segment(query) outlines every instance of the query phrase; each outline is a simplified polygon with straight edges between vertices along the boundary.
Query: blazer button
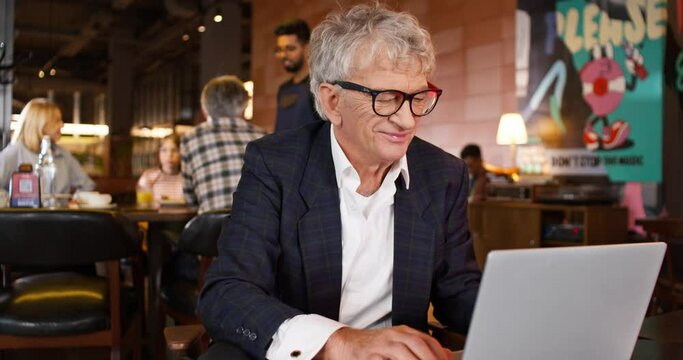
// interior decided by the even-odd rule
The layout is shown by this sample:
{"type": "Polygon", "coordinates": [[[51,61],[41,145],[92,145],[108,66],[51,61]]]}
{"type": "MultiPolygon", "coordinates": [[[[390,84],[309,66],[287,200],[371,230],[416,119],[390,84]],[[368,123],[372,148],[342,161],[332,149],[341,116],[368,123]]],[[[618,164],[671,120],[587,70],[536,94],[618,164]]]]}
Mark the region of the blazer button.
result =
{"type": "Polygon", "coordinates": [[[253,342],[254,341],[257,339],[257,334],[253,332],[251,332],[248,336],[249,340],[253,342]]]}
{"type": "Polygon", "coordinates": [[[301,351],[297,350],[295,350],[290,353],[291,358],[292,357],[295,358],[300,356],[301,355],[301,351]]]}
{"type": "Polygon", "coordinates": [[[241,326],[237,328],[236,331],[238,334],[242,334],[244,332],[244,328],[241,326]]]}

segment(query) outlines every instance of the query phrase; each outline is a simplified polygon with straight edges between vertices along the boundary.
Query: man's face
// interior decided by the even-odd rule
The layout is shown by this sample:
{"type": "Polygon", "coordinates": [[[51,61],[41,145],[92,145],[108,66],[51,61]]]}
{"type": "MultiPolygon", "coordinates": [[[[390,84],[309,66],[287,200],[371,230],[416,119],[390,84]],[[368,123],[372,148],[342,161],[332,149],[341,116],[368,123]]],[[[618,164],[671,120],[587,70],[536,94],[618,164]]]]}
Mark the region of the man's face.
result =
{"type": "MultiPolygon", "coordinates": [[[[388,117],[379,116],[373,111],[371,94],[349,90],[341,90],[341,94],[339,111],[341,119],[333,121],[335,128],[335,135],[343,150],[354,165],[358,163],[369,165],[391,164],[406,154],[408,147],[416,132],[419,119],[411,113],[408,101],[404,102],[401,108],[394,114],[388,117]]],[[[385,60],[378,60],[355,72],[348,81],[356,83],[375,90],[385,90],[389,89],[398,90],[408,93],[414,93],[428,88],[426,77],[419,72],[419,65],[414,61],[406,62],[397,67],[385,60]]]]}
{"type": "Polygon", "coordinates": [[[275,51],[275,56],[283,65],[286,71],[292,73],[298,72],[305,64],[305,53],[306,47],[299,40],[296,35],[279,35],[277,38],[277,45],[275,51]]]}

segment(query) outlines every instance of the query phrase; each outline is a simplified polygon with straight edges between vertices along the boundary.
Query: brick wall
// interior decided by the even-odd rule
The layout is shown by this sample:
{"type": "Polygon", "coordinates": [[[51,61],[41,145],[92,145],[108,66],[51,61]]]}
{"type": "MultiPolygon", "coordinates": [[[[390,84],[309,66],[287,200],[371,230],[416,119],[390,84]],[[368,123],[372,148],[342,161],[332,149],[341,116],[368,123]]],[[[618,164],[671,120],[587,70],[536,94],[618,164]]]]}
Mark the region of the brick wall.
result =
{"type": "MultiPolygon", "coordinates": [[[[443,89],[444,93],[434,112],[423,120],[418,131],[419,136],[456,155],[466,143],[475,142],[481,145],[486,160],[498,165],[509,165],[510,161],[507,147],[496,145],[495,136],[499,117],[502,113],[516,111],[514,72],[514,20],[516,0],[400,0],[389,2],[398,9],[408,11],[415,15],[430,32],[437,52],[437,66],[432,82],[443,89]]],[[[272,32],[276,25],[283,20],[296,17],[304,19],[313,27],[331,10],[338,8],[337,1],[313,1],[293,0],[287,1],[253,0],[252,80],[255,84],[254,109],[254,122],[270,130],[274,127],[277,86],[290,77],[274,59],[273,51],[275,38],[272,32]]],[[[339,1],[345,8],[360,1],[339,1]]]]}

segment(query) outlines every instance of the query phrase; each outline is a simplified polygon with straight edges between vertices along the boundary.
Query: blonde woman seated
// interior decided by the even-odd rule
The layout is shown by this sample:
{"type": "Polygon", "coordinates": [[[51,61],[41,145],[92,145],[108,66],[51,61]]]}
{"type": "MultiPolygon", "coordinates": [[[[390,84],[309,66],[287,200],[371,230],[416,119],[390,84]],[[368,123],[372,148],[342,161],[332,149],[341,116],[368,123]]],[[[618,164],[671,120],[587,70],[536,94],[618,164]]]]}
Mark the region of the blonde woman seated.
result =
{"type": "Polygon", "coordinates": [[[95,183],[85,173],[76,159],[64,148],[55,143],[60,139],[63,124],[61,111],[56,104],[44,98],[35,98],[28,102],[20,114],[19,128],[15,133],[10,144],[0,152],[0,187],[8,191],[11,174],[17,170],[20,164],[28,163],[34,166],[37,162],[41,141],[44,135],[48,135],[52,142],[52,148],[56,172],[54,183],[56,194],[67,194],[79,190],[91,190],[95,189],[95,183]]]}
{"type": "Polygon", "coordinates": [[[159,203],[163,201],[171,201],[184,202],[182,186],[183,182],[180,172],[180,162],[179,137],[175,135],[170,135],[161,140],[158,155],[159,166],[145,170],[138,181],[138,187],[152,192],[153,196],[154,202],[159,203]]]}

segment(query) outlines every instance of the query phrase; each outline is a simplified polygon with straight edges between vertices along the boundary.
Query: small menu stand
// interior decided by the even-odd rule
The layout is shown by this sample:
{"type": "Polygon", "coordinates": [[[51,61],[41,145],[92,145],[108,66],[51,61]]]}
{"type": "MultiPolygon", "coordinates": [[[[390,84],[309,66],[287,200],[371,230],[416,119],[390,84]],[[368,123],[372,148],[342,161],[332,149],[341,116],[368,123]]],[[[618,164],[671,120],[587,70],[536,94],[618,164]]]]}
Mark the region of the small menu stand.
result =
{"type": "Polygon", "coordinates": [[[39,177],[33,171],[32,164],[21,164],[18,170],[12,174],[10,184],[10,207],[17,208],[41,208],[41,203],[40,186],[39,177]]]}

